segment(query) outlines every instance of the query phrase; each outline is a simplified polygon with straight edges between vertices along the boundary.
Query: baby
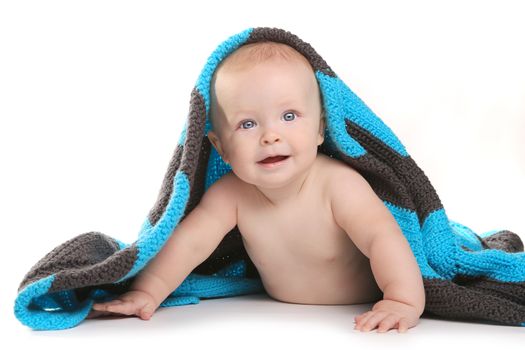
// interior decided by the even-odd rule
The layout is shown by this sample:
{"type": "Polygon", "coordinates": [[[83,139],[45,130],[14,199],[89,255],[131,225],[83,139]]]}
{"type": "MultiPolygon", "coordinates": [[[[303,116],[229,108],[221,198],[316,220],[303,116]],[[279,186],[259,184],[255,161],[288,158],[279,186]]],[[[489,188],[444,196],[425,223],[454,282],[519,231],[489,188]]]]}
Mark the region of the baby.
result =
{"type": "Polygon", "coordinates": [[[231,165],[232,171],[219,179],[205,192],[199,204],[178,225],[159,253],[136,277],[128,292],[109,302],[95,304],[89,318],[114,313],[132,315],[148,320],[166,297],[173,292],[196,267],[209,257],[227,233],[237,225],[247,252],[259,273],[264,287],[269,296],[278,301],[305,304],[354,304],[375,302],[372,310],[355,317],[355,329],[369,331],[377,328],[380,333],[396,328],[400,333],[416,325],[424,309],[425,297],[421,273],[415,258],[395,219],[364,178],[347,164],[318,152],[318,147],[324,140],[325,120],[321,93],[312,67],[305,57],[288,45],[272,42],[261,42],[242,46],[222,61],[212,77],[210,116],[212,128],[208,135],[209,140],[225,162],[231,165]]]}

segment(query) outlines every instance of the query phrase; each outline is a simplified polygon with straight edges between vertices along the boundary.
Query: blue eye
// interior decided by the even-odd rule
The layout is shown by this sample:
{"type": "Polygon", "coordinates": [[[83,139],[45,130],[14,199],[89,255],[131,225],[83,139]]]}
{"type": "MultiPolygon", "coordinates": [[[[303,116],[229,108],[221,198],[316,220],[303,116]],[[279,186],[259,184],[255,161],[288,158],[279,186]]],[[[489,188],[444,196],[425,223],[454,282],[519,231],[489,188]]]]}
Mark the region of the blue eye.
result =
{"type": "Polygon", "coordinates": [[[246,125],[246,123],[253,123],[253,121],[249,120],[245,120],[247,121],[243,121],[240,126],[241,126],[242,129],[246,129],[246,128],[242,126],[246,125]]]}
{"type": "MultiPolygon", "coordinates": [[[[283,116],[285,121],[292,121],[296,119],[296,114],[293,112],[286,112],[283,116]],[[287,117],[288,115],[292,115],[293,117],[293,119],[288,119],[287,117]]],[[[244,127],[248,124],[246,123],[250,123],[254,124],[255,123],[251,120],[244,120],[246,121],[242,121],[240,124],[241,129],[250,129],[250,127],[244,127]]]]}
{"type": "MultiPolygon", "coordinates": [[[[285,120],[289,120],[291,119],[286,119],[287,114],[288,115],[292,115],[295,116],[295,113],[291,112],[288,112],[284,114],[284,116],[285,120]]],[[[291,120],[293,120],[292,118],[291,120]]]]}

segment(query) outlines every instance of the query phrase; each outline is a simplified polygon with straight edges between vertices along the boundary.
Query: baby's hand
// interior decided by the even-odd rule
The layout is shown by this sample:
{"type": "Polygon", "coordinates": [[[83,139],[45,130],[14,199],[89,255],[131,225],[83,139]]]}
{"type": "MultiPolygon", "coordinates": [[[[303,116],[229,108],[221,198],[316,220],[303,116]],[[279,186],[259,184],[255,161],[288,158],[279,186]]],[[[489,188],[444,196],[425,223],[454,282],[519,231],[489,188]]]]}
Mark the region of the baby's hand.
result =
{"type": "Polygon", "coordinates": [[[93,306],[93,311],[88,316],[89,319],[103,315],[119,314],[130,315],[136,315],[143,320],[149,320],[157,308],[158,305],[150,294],[140,291],[130,291],[124,294],[123,294],[116,299],[105,303],[95,303],[93,306]]]}
{"type": "Polygon", "coordinates": [[[415,307],[399,302],[391,300],[381,300],[375,304],[372,310],[355,317],[355,329],[363,331],[369,331],[374,329],[378,326],[377,332],[387,332],[389,329],[398,328],[398,332],[406,332],[408,328],[411,328],[417,325],[420,316],[415,307]]]}

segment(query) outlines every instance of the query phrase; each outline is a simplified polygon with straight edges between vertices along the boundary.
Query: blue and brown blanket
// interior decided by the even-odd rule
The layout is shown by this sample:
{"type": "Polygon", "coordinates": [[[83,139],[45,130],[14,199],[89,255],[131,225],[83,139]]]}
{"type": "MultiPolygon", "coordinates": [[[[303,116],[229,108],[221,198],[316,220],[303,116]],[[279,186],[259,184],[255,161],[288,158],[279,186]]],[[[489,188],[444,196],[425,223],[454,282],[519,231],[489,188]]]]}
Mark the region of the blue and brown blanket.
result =
{"type": "MultiPolygon", "coordinates": [[[[231,169],[211,146],[206,136],[210,128],[210,80],[219,63],[242,45],[262,41],[274,41],[289,45],[306,57],[313,68],[321,90],[326,119],[325,140],[319,151],[348,164],[363,175],[396,219],[411,247],[423,275],[426,297],[425,314],[448,319],[458,319],[509,325],[525,326],[525,257],[519,236],[507,230],[495,230],[480,234],[459,223],[449,219],[433,186],[396,136],[349,88],[310,45],[291,33],[282,29],[261,27],[248,29],[230,37],[219,45],[208,58],[191,93],[189,111],[183,130],[168,166],[157,200],[146,217],[135,241],[129,244],[99,232],[83,233],[59,245],[35,264],[21,281],[14,307],[15,314],[21,323],[36,330],[53,330],[74,327],[87,317],[95,301],[107,301],[126,291],[136,275],[161,249],[177,225],[196,205],[208,187],[231,169]]],[[[196,303],[205,298],[229,297],[252,293],[265,293],[260,278],[243,245],[239,231],[236,226],[222,241],[210,257],[194,269],[183,282],[160,306],[164,307],[196,303]]]]}

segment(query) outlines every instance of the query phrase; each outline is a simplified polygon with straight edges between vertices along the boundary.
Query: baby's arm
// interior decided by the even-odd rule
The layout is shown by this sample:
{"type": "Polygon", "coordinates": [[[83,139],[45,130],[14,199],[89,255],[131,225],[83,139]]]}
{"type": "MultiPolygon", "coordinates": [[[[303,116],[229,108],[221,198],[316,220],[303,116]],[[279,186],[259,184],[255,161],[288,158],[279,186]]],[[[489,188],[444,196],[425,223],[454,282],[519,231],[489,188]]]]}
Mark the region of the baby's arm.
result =
{"type": "Polygon", "coordinates": [[[375,304],[372,310],[356,318],[356,327],[366,331],[374,329],[377,324],[379,333],[396,327],[401,333],[416,325],[425,305],[425,294],[421,272],[409,244],[396,221],[388,209],[366,181],[356,170],[349,169],[337,175],[339,177],[332,182],[331,198],[332,208],[336,221],[346,232],[350,238],[363,254],[369,258],[373,274],[379,287],[383,292],[383,299],[375,304]]]}
{"type": "Polygon", "coordinates": [[[200,202],[177,226],[168,240],[159,252],[137,276],[130,287],[130,291],[120,296],[114,301],[94,305],[92,309],[105,313],[117,313],[129,315],[136,315],[143,319],[149,319],[165,298],[175,290],[193,270],[197,266],[209,257],[224,237],[237,223],[237,205],[232,174],[226,174],[214,183],[204,194],[200,202]]]}

